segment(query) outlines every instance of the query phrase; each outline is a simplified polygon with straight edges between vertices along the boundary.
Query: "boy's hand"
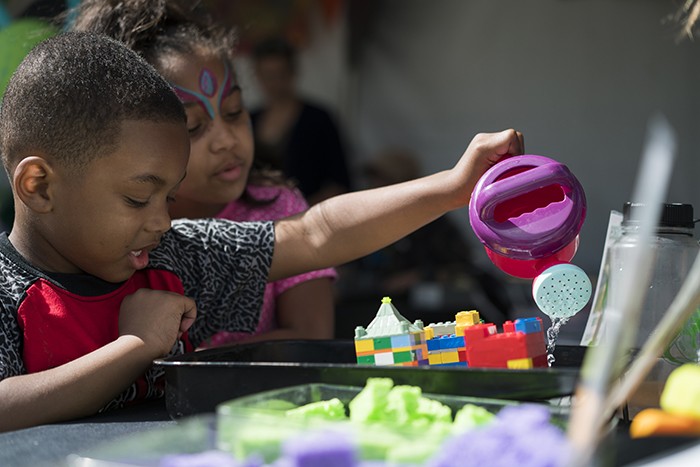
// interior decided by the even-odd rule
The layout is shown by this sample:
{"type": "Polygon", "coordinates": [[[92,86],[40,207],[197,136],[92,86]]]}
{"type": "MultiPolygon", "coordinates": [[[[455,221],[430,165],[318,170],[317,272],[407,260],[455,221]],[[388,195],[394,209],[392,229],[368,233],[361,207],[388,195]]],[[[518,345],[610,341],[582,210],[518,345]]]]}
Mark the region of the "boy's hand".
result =
{"type": "Polygon", "coordinates": [[[462,202],[466,199],[467,203],[477,182],[488,169],[505,157],[518,155],[522,155],[524,150],[524,139],[521,132],[510,129],[496,133],[480,133],[474,137],[460,160],[452,171],[457,179],[457,186],[462,187],[467,197],[461,197],[462,202]]]}
{"type": "Polygon", "coordinates": [[[120,335],[133,335],[141,339],[156,358],[166,355],[172,348],[177,339],[192,325],[196,316],[196,306],[193,300],[182,295],[172,292],[147,289],[140,289],[133,294],[126,297],[123,301],[120,309],[119,324],[120,335]]]}

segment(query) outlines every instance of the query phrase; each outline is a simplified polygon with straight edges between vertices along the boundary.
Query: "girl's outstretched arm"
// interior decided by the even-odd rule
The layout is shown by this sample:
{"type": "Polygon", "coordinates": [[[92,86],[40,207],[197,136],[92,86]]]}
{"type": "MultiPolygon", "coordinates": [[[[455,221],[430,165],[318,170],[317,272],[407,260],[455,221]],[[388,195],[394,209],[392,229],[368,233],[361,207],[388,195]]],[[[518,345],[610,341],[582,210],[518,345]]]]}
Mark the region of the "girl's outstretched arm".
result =
{"type": "Polygon", "coordinates": [[[502,158],[511,155],[520,155],[523,151],[523,135],[515,130],[507,130],[497,133],[476,135],[463,155],[454,168],[404,183],[368,190],[349,193],[331,198],[296,216],[278,221],[275,228],[276,244],[269,279],[274,280],[310,270],[339,265],[363,256],[394,242],[448,212],[467,205],[474,186],[483,173],[502,158]]]}

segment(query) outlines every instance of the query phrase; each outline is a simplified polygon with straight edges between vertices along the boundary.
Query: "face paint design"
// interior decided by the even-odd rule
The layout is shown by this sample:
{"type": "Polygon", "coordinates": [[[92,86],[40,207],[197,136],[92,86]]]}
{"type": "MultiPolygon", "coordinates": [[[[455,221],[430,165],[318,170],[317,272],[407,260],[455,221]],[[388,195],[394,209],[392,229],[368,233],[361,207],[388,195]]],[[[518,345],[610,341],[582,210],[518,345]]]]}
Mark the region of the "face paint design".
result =
{"type": "MultiPolygon", "coordinates": [[[[204,109],[212,120],[215,118],[216,113],[209,99],[217,94],[217,82],[215,74],[207,68],[203,68],[200,73],[199,80],[199,87],[201,92],[194,91],[171,83],[176,93],[183,104],[192,103],[197,103],[204,109]]],[[[237,87],[233,81],[228,65],[224,62],[224,78],[222,86],[218,90],[218,94],[216,100],[219,112],[221,111],[221,104],[224,98],[230,95],[237,87]]]]}
{"type": "Polygon", "coordinates": [[[215,94],[217,88],[217,84],[216,77],[209,69],[203,68],[200,74],[199,81],[199,86],[204,95],[210,98],[215,94]]]}

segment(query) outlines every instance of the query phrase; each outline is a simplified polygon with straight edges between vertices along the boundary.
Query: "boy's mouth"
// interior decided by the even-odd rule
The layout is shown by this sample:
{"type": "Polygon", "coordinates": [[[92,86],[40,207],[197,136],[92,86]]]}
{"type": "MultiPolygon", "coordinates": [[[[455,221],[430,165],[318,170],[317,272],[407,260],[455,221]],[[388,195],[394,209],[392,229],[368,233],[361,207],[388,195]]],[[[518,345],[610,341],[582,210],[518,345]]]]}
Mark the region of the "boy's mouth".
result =
{"type": "Polygon", "coordinates": [[[130,252],[128,256],[132,267],[136,270],[144,269],[148,264],[149,259],[149,255],[147,250],[142,249],[140,250],[135,250],[130,252]]]}

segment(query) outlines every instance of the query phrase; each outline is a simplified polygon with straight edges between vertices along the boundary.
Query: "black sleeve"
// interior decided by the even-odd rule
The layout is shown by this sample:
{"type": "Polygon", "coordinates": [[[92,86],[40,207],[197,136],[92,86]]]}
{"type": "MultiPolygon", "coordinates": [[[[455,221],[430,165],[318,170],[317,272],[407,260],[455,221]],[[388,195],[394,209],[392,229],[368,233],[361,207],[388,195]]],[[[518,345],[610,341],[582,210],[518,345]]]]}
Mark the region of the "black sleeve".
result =
{"type": "Polygon", "coordinates": [[[171,270],[179,276],[184,286],[185,295],[195,300],[197,307],[197,317],[189,332],[190,341],[196,346],[217,331],[234,331],[253,332],[257,325],[274,249],[274,224],[270,222],[235,222],[222,219],[174,220],[172,229],[164,236],[161,245],[157,248],[158,256],[151,259],[152,266],[171,270]]]}

